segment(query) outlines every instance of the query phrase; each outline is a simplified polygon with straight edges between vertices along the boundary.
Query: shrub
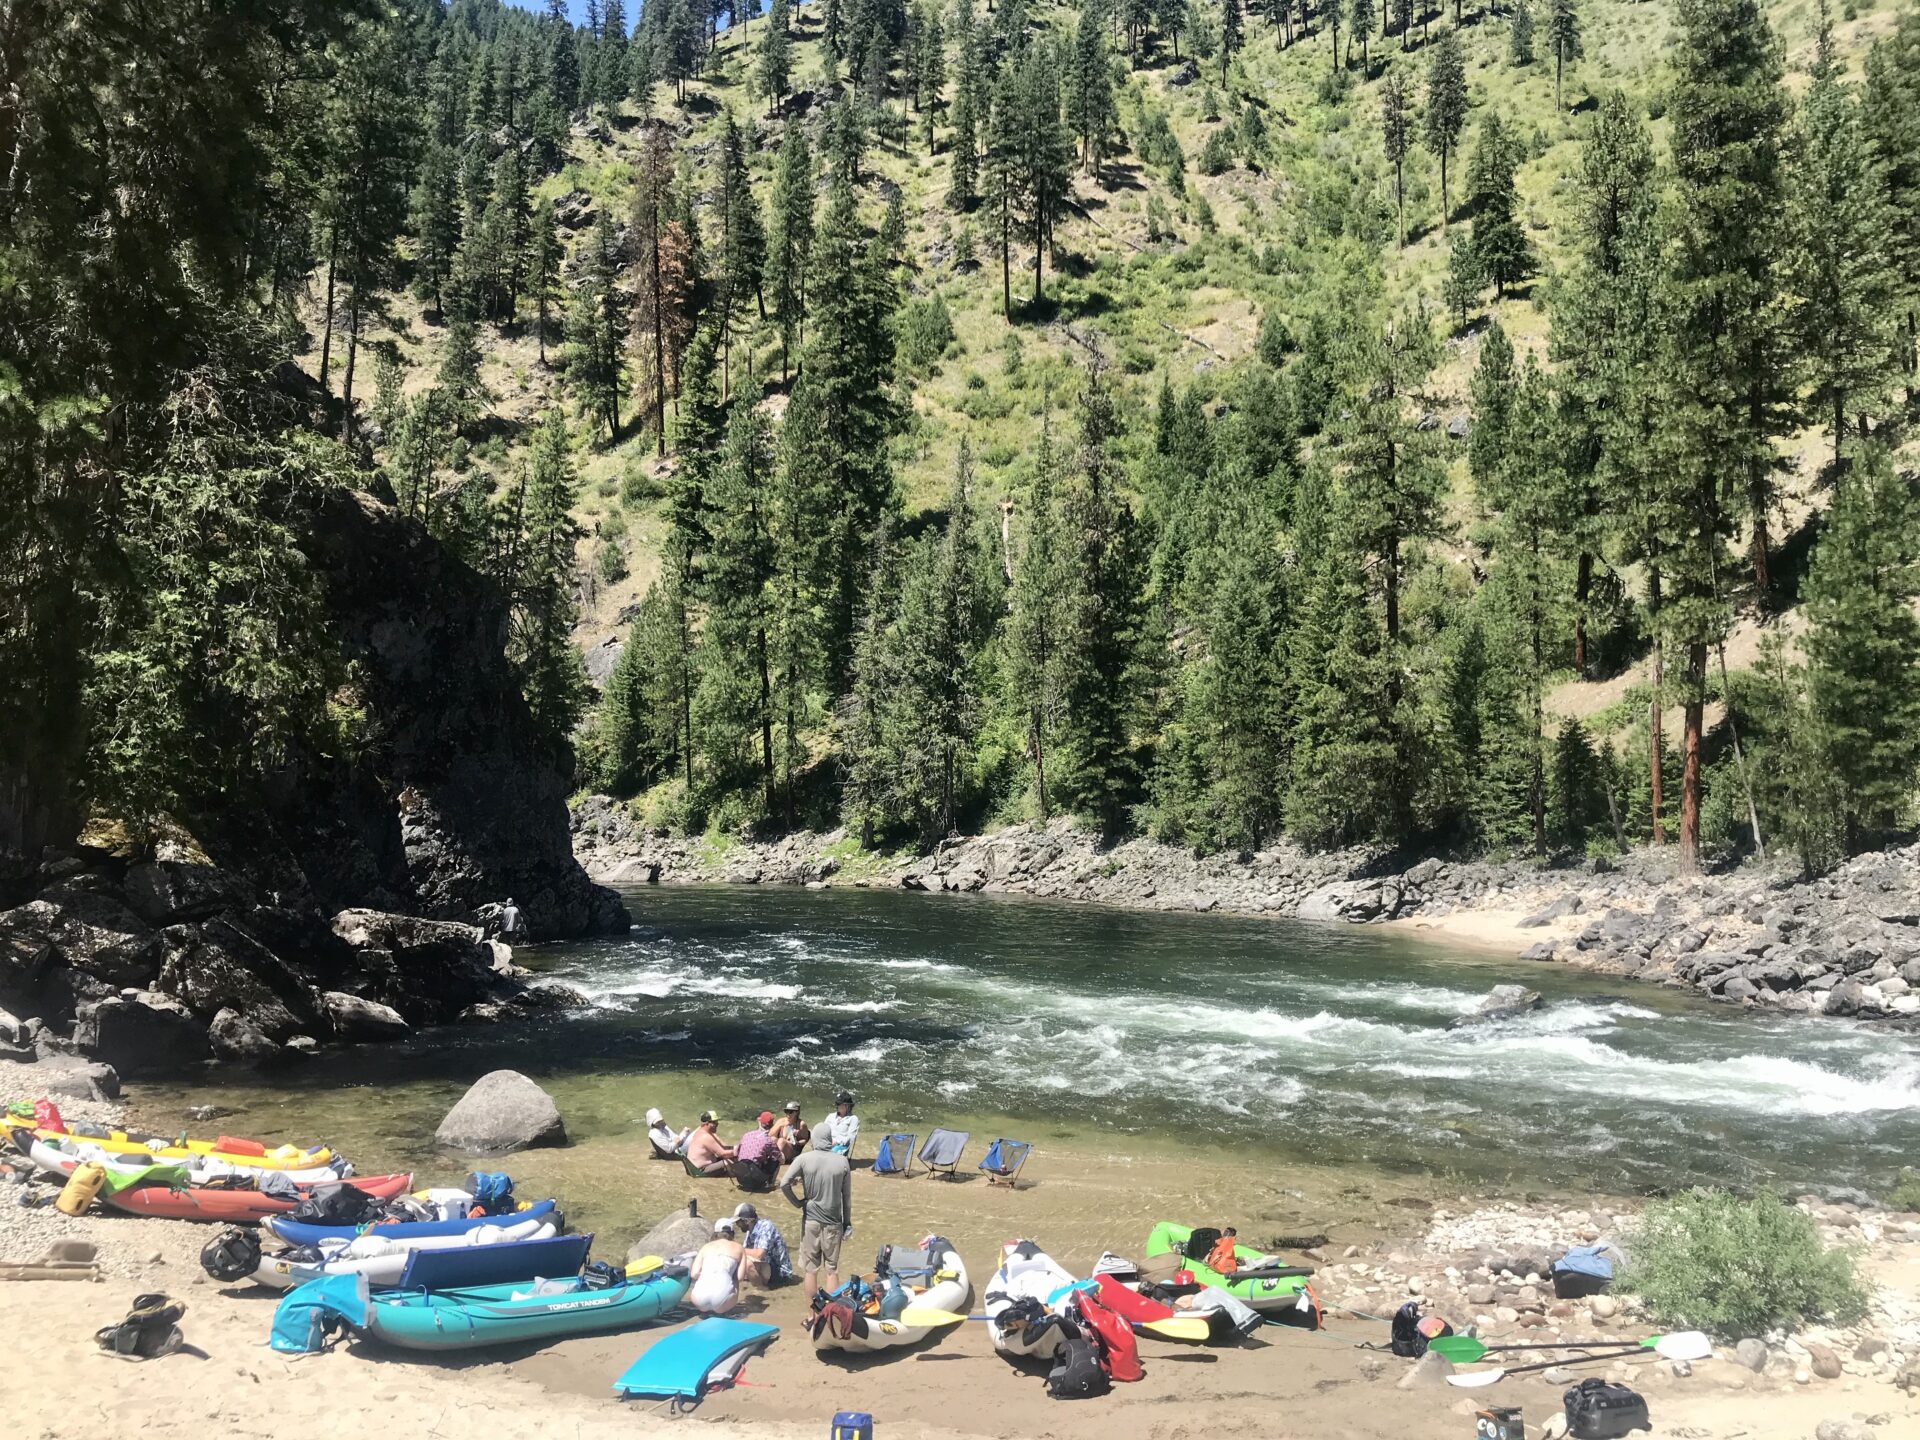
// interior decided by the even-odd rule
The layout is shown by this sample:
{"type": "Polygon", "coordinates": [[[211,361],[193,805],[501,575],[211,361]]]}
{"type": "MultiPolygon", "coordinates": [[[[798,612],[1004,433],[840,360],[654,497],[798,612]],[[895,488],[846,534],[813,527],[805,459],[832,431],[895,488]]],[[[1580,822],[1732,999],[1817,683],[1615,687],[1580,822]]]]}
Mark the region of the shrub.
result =
{"type": "Polygon", "coordinates": [[[622,504],[629,507],[636,507],[661,497],[664,492],[664,488],[659,478],[648,470],[644,461],[636,457],[630,457],[624,469],[620,484],[620,492],[622,504]]]}
{"type": "Polygon", "coordinates": [[[1920,1212],[1920,1172],[1910,1169],[1904,1169],[1899,1182],[1886,1198],[1887,1207],[1891,1210],[1909,1212],[1920,1212]]]}
{"type": "Polygon", "coordinates": [[[597,555],[597,563],[602,577],[608,584],[615,584],[626,577],[629,572],[624,552],[616,540],[608,538],[602,542],[597,555]]]}
{"type": "Polygon", "coordinates": [[[1813,1219],[1769,1192],[1744,1201],[1723,1190],[1697,1189],[1651,1205],[1642,1218],[1622,1285],[1640,1295],[1658,1321],[1732,1337],[1758,1335],[1775,1326],[1814,1320],[1848,1324],[1864,1316],[1867,1301],[1850,1251],[1825,1249],[1813,1219]]]}
{"type": "Polygon", "coordinates": [[[898,351],[901,362],[912,374],[927,375],[956,338],[948,311],[941,296],[936,293],[926,299],[910,303],[900,314],[898,351]]]}
{"type": "Polygon", "coordinates": [[[1209,176],[1219,176],[1233,165],[1233,154],[1229,135],[1225,129],[1216,129],[1210,132],[1202,147],[1199,164],[1202,173],[1209,176]]]}

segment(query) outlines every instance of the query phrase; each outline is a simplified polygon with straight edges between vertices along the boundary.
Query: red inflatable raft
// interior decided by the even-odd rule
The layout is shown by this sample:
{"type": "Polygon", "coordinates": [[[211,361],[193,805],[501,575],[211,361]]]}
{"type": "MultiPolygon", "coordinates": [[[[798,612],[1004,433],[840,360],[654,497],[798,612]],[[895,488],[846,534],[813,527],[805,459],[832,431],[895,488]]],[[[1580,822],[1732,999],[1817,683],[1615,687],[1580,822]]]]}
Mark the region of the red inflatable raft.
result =
{"type": "MultiPolygon", "coordinates": [[[[110,1195],[103,1191],[98,1198],[107,1207],[138,1215],[226,1223],[247,1223],[290,1212],[298,1202],[271,1197],[254,1190],[195,1187],[173,1191],[163,1186],[141,1186],[110,1195]]],[[[357,1177],[347,1183],[381,1201],[406,1193],[412,1187],[412,1174],[398,1174],[374,1177],[357,1177]]]]}

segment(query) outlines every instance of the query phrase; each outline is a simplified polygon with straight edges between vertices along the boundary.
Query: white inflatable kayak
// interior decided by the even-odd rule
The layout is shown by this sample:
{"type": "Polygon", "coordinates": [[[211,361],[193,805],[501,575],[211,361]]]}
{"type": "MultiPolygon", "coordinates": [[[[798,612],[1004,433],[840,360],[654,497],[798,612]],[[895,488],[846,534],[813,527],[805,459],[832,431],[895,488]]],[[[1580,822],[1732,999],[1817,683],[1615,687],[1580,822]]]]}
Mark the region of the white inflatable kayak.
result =
{"type": "Polygon", "coordinates": [[[348,1241],[321,1242],[319,1261],[303,1250],[263,1256],[259,1267],[245,1278],[269,1288],[283,1289],[326,1276],[349,1274],[364,1275],[371,1286],[391,1286],[398,1282],[414,1249],[447,1249],[545,1239],[558,1233],[550,1219],[531,1218],[516,1223],[484,1226],[457,1234],[422,1237],[409,1241],[383,1238],[376,1230],[363,1233],[348,1241]]]}
{"type": "Polygon", "coordinates": [[[1073,1333],[1070,1323],[1059,1313],[1060,1301],[1076,1280],[1031,1240],[1016,1240],[1003,1246],[1003,1262],[987,1285],[983,1304],[994,1349],[1009,1357],[1051,1359],[1067,1335],[1073,1333]]]}
{"type": "MultiPolygon", "coordinates": [[[[244,1177],[257,1183],[264,1172],[204,1157],[183,1161],[161,1160],[129,1153],[111,1152],[84,1142],[35,1140],[30,1147],[29,1158],[38,1169],[52,1176],[66,1178],[82,1163],[98,1163],[111,1174],[139,1174],[160,1164],[185,1170],[190,1184],[199,1188],[213,1181],[244,1177]]],[[[351,1177],[353,1168],[343,1161],[337,1165],[275,1171],[294,1185],[329,1184],[351,1177]]]]}
{"type": "Polygon", "coordinates": [[[931,1236],[919,1251],[891,1246],[892,1269],[910,1295],[910,1305],[898,1319],[854,1311],[843,1305],[828,1305],[810,1319],[809,1328],[816,1350],[875,1351],[912,1345],[941,1329],[964,1320],[973,1289],[964,1262],[946,1240],[931,1236]]]}

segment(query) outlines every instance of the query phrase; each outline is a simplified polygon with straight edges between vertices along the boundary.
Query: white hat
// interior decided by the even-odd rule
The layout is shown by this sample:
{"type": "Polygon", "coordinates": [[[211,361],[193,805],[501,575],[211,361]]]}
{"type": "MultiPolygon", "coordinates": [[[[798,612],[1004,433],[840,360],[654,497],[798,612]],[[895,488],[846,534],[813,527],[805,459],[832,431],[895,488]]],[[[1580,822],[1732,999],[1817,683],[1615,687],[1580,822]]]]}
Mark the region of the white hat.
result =
{"type": "Polygon", "coordinates": [[[734,1221],[730,1218],[722,1218],[715,1221],[713,1227],[713,1233],[717,1236],[723,1235],[732,1236],[736,1229],[734,1221]]]}
{"type": "Polygon", "coordinates": [[[660,1124],[663,1120],[662,1112],[657,1108],[649,1108],[646,1113],[646,1122],[650,1125],[660,1124]]]}

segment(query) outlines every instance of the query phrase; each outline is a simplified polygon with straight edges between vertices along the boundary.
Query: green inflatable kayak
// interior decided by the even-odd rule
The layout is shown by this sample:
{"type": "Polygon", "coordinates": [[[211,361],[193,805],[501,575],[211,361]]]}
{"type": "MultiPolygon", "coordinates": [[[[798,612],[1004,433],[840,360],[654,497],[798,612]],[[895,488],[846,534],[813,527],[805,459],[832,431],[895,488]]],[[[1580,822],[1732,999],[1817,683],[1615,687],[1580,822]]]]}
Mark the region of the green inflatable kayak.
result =
{"type": "Polygon", "coordinates": [[[361,1332],[393,1345],[414,1350],[458,1350],[517,1342],[554,1340],[580,1334],[628,1330],[652,1322],[682,1304],[690,1284],[684,1267],[667,1266],[604,1289],[583,1289],[577,1279],[441,1290],[374,1294],[368,1305],[361,1332]]]}
{"type": "Polygon", "coordinates": [[[1193,1227],[1171,1222],[1159,1222],[1150,1233],[1144,1250],[1150,1266],[1156,1257],[1176,1256],[1179,1268],[1190,1272],[1197,1283],[1222,1289],[1262,1315],[1299,1308],[1303,1291],[1307,1289],[1310,1269],[1274,1265],[1256,1267],[1264,1252],[1241,1245],[1234,1248],[1242,1269],[1226,1276],[1205,1265],[1205,1249],[1198,1259],[1186,1254],[1193,1227]]]}

